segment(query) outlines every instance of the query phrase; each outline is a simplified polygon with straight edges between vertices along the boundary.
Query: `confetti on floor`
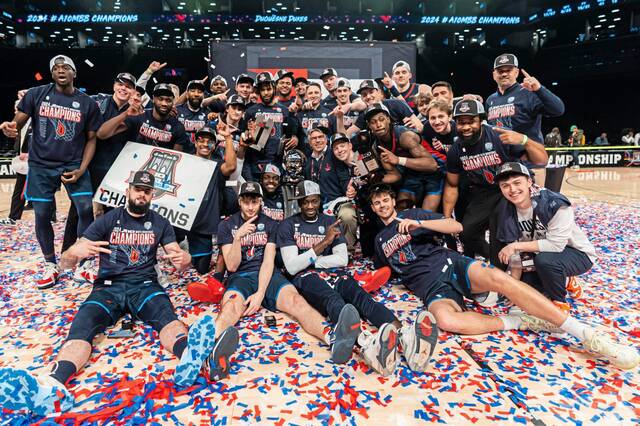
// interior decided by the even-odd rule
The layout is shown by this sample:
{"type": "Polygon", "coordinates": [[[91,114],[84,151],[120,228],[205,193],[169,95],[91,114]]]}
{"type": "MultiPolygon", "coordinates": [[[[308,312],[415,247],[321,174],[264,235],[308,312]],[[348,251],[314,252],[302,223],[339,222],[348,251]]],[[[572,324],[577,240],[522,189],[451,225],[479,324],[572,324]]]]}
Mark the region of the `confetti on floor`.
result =
{"type": "MultiPolygon", "coordinates": [[[[385,379],[368,368],[357,353],[347,365],[340,366],[330,363],[328,347],[302,331],[297,323],[283,314],[276,314],[277,328],[266,328],[262,311],[239,322],[240,346],[232,361],[230,378],[210,384],[202,376],[193,387],[178,391],[171,382],[177,360],[161,346],[157,335],[151,328],[137,323],[134,338],[110,339],[99,335],[89,364],[69,384],[78,404],[72,412],[47,418],[30,417],[29,413],[0,411],[0,422],[10,424],[55,423],[70,424],[181,424],[227,425],[238,424],[411,424],[431,422],[450,424],[592,424],[631,424],[640,422],[640,371],[621,371],[584,353],[575,340],[523,332],[504,332],[481,336],[461,337],[443,333],[428,373],[414,374],[403,362],[395,374],[385,379]]],[[[76,310],[90,291],[90,285],[75,283],[67,272],[55,288],[38,292],[31,283],[37,273],[39,253],[31,221],[20,222],[16,227],[0,226],[0,306],[3,312],[0,324],[0,367],[26,368],[38,374],[51,362],[63,342],[76,310]]],[[[640,338],[640,207],[599,203],[577,204],[577,218],[596,245],[601,260],[581,281],[585,287],[583,299],[573,302],[574,313],[581,319],[639,348],[640,338]]],[[[195,276],[177,277],[167,265],[162,265],[173,282],[167,289],[181,318],[189,325],[202,313],[217,313],[218,305],[192,305],[184,286],[195,276]]],[[[401,287],[390,282],[374,296],[389,305],[403,322],[410,322],[422,305],[401,287]]],[[[63,221],[55,225],[56,235],[62,236],[63,221]]],[[[367,266],[357,261],[353,270],[367,266]]],[[[491,309],[497,313],[505,310],[500,306],[491,309]]]]}

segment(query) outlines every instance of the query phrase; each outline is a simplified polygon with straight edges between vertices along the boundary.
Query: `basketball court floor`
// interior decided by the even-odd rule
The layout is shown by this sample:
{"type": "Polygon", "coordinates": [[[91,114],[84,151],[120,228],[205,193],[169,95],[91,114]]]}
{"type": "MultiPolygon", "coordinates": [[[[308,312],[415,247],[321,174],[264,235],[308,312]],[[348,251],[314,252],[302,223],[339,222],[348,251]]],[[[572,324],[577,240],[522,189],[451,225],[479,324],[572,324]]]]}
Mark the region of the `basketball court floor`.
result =
{"type": "MultiPolygon", "coordinates": [[[[192,424],[215,425],[246,424],[358,424],[410,425],[430,422],[449,424],[496,424],[576,425],[597,423],[611,425],[640,423],[640,370],[622,371],[583,352],[575,339],[513,331],[466,337],[442,333],[428,373],[414,374],[403,362],[394,375],[384,378],[367,368],[357,354],[345,367],[330,363],[328,348],[302,331],[297,324],[282,314],[276,314],[277,327],[266,328],[263,311],[240,322],[240,348],[232,360],[231,377],[216,383],[207,383],[203,377],[190,389],[176,391],[171,380],[177,360],[160,346],[158,337],[149,326],[135,325],[135,337],[120,339],[98,336],[90,363],[70,383],[77,405],[73,412],[46,419],[31,417],[26,413],[0,412],[0,423],[25,424],[51,421],[73,424],[192,424]]],[[[597,248],[599,262],[581,280],[585,289],[582,299],[572,301],[575,316],[640,349],[640,168],[566,170],[563,192],[575,203],[577,219],[597,248]]],[[[40,292],[31,284],[40,260],[31,211],[17,226],[0,226],[0,367],[28,368],[38,374],[52,359],[63,342],[76,309],[91,290],[89,285],[75,283],[67,273],[56,287],[40,292]]],[[[189,325],[201,314],[218,312],[218,305],[192,305],[184,286],[193,276],[178,277],[164,264],[174,282],[167,288],[179,315],[189,325]]],[[[374,295],[395,311],[402,321],[410,322],[422,305],[401,286],[389,283],[374,295]]],[[[0,179],[0,217],[7,217],[13,181],[0,179]]],[[[55,225],[58,248],[68,204],[65,194],[58,194],[58,221],[55,225]]],[[[501,312],[505,308],[497,305],[492,311],[501,312]]],[[[357,260],[354,270],[364,265],[357,260]]]]}

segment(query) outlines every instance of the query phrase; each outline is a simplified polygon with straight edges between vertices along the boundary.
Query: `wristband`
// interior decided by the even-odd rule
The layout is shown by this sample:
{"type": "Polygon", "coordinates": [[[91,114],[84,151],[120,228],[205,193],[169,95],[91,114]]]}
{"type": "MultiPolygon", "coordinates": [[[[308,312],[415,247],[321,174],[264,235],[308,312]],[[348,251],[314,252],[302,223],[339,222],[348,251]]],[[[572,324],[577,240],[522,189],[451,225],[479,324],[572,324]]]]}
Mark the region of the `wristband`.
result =
{"type": "Polygon", "coordinates": [[[407,160],[407,158],[405,157],[399,157],[398,160],[399,165],[404,166],[406,166],[407,160]]]}
{"type": "Polygon", "coordinates": [[[523,138],[521,143],[523,146],[527,144],[526,143],[528,142],[528,137],[527,135],[523,135],[523,138]]]}

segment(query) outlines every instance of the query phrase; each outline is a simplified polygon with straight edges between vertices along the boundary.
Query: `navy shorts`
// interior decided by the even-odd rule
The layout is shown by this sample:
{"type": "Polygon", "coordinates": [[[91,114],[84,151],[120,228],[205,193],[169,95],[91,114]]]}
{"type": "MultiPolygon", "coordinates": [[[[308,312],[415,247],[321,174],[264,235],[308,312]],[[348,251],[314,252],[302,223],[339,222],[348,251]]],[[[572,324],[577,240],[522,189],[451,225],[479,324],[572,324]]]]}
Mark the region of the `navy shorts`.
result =
{"type": "Polygon", "coordinates": [[[446,267],[429,287],[430,287],[423,299],[424,306],[428,308],[430,304],[441,299],[450,299],[454,301],[463,309],[465,308],[464,298],[472,299],[468,271],[469,267],[476,262],[474,259],[453,252],[448,254],[445,266],[446,267]]]}
{"type": "Polygon", "coordinates": [[[68,336],[69,340],[77,339],[91,342],[95,335],[104,331],[108,326],[112,326],[125,314],[130,313],[134,319],[138,319],[152,326],[158,333],[168,324],[178,319],[173,306],[168,296],[163,289],[156,281],[135,282],[113,281],[106,285],[110,281],[97,281],[88,297],[80,307],[72,324],[68,336]],[[86,314],[86,307],[98,307],[103,314],[98,318],[92,314],[86,314]]]}
{"type": "Polygon", "coordinates": [[[416,173],[412,171],[404,175],[404,180],[399,191],[408,193],[415,197],[416,200],[421,202],[424,197],[428,195],[439,195],[443,193],[444,180],[444,176],[441,172],[429,173],[416,173]]]}
{"type": "MultiPolygon", "coordinates": [[[[228,278],[226,292],[232,291],[239,293],[245,300],[252,295],[258,290],[258,283],[259,271],[253,272],[245,272],[235,273],[228,278]]],[[[281,289],[288,285],[294,285],[280,273],[274,270],[273,274],[266,291],[262,302],[262,306],[273,312],[277,311],[276,305],[281,289]]]]}
{"type": "MultiPolygon", "coordinates": [[[[25,197],[28,201],[45,202],[50,202],[54,201],[55,193],[60,187],[62,174],[68,171],[72,171],[78,168],[80,164],[72,164],[55,167],[43,167],[30,164],[27,179],[25,197]]],[[[70,197],[78,197],[85,196],[91,198],[93,194],[90,176],[88,170],[74,183],[64,184],[70,197]]]]}

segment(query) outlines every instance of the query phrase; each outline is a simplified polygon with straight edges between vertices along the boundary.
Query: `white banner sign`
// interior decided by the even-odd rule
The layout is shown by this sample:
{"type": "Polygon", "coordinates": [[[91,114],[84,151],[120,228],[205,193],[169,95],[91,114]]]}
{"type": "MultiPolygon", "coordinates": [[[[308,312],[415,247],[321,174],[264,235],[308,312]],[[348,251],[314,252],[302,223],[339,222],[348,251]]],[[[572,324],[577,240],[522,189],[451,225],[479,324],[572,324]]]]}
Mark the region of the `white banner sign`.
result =
{"type": "Polygon", "coordinates": [[[151,204],[151,208],[167,219],[172,225],[190,231],[202,200],[217,163],[215,162],[184,153],[143,144],[128,142],[123,149],[101,183],[94,197],[94,201],[111,207],[125,206],[126,197],[125,192],[128,186],[128,181],[135,171],[146,170],[155,175],[155,189],[151,204]]]}

